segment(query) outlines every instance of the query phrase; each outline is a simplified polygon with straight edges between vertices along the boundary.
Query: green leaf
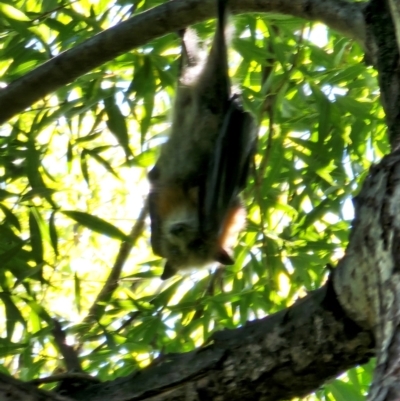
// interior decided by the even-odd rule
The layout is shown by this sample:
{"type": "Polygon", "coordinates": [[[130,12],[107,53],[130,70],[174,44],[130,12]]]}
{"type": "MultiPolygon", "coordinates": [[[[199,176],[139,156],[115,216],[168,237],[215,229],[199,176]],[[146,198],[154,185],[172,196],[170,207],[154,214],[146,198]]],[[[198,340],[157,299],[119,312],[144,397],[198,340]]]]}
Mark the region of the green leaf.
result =
{"type": "Polygon", "coordinates": [[[6,322],[7,338],[10,339],[12,338],[14,331],[16,322],[20,322],[23,326],[27,326],[26,325],[25,321],[21,313],[18,308],[15,304],[10,294],[0,292],[0,298],[4,304],[6,311],[6,322]]]}
{"type": "Polygon", "coordinates": [[[116,103],[114,96],[110,95],[104,98],[104,103],[108,118],[107,123],[109,130],[113,133],[124,150],[127,156],[131,156],[131,152],[129,148],[129,143],[128,130],[126,125],[125,118],[116,103]]]}
{"type": "Polygon", "coordinates": [[[55,223],[55,212],[54,210],[51,214],[49,221],[49,232],[51,243],[52,246],[54,251],[57,256],[59,255],[58,246],[58,238],[57,229],[55,223]]]}
{"type": "Polygon", "coordinates": [[[356,391],[349,383],[345,383],[336,379],[335,381],[325,387],[331,392],[334,397],[336,401],[350,401],[348,400],[357,401],[361,401],[365,400],[365,395],[356,391]]]}
{"type": "Polygon", "coordinates": [[[101,155],[97,152],[102,150],[100,149],[93,149],[91,150],[87,149],[86,151],[88,155],[89,155],[94,158],[97,162],[103,166],[106,170],[117,178],[119,178],[118,174],[115,171],[112,167],[110,163],[101,156],[99,156],[101,155]]]}
{"type": "Polygon", "coordinates": [[[21,226],[19,221],[17,217],[13,214],[11,210],[1,203],[0,204],[0,208],[4,214],[5,216],[5,221],[9,223],[9,224],[13,226],[19,231],[21,231],[21,226]]]}
{"type": "Polygon", "coordinates": [[[37,264],[41,264],[43,261],[43,253],[44,253],[41,233],[37,219],[37,215],[34,209],[30,207],[29,216],[30,242],[32,249],[32,253],[37,264]]]}
{"type": "Polygon", "coordinates": [[[125,235],[122,231],[110,223],[100,218],[84,212],[74,211],[61,211],[66,215],[80,224],[92,230],[101,234],[106,235],[112,238],[122,240],[120,241],[125,241],[129,240],[129,237],[125,235]]]}
{"type": "Polygon", "coordinates": [[[75,302],[75,306],[79,314],[80,313],[81,313],[82,308],[81,307],[82,298],[81,295],[81,281],[76,272],[74,275],[74,282],[75,302]]]}
{"type": "Polygon", "coordinates": [[[84,149],[81,154],[80,159],[80,163],[82,174],[87,184],[90,185],[90,179],[87,162],[86,158],[88,153],[86,149],[84,149]]]}
{"type": "Polygon", "coordinates": [[[20,353],[26,346],[25,344],[15,343],[8,340],[9,339],[0,338],[0,357],[4,358],[10,355],[14,355],[20,353]]]}

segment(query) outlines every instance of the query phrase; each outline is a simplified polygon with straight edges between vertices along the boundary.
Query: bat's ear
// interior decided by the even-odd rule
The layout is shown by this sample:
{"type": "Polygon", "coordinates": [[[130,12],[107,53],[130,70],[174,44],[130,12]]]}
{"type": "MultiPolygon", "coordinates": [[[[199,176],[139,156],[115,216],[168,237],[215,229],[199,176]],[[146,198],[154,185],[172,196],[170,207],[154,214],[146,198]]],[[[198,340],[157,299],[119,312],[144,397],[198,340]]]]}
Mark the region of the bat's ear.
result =
{"type": "Polygon", "coordinates": [[[171,262],[167,260],[165,264],[163,274],[162,272],[161,279],[164,280],[165,280],[173,276],[177,271],[174,267],[171,262]]]}
{"type": "Polygon", "coordinates": [[[226,250],[221,247],[221,248],[218,249],[215,255],[215,261],[223,265],[232,265],[235,263],[234,259],[230,256],[226,250]]]}

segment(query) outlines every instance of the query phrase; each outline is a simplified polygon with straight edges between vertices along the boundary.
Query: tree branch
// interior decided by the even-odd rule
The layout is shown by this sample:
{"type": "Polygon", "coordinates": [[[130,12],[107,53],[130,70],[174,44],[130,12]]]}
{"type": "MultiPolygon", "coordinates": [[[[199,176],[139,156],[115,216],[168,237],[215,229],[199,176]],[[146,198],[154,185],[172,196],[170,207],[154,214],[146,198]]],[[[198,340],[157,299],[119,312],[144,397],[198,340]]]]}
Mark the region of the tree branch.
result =
{"type": "Polygon", "coordinates": [[[119,378],[111,382],[90,385],[84,391],[74,395],[77,400],[93,401],[108,400],[213,400],[241,400],[262,399],[266,401],[275,401],[304,395],[315,390],[327,380],[334,377],[352,367],[366,362],[373,353],[373,342],[371,333],[363,330],[346,317],[329,282],[328,284],[299,301],[291,307],[267,318],[249,323],[245,326],[234,330],[226,330],[214,334],[210,344],[189,353],[167,355],[158,363],[124,378],[119,378]]]}
{"type": "Polygon", "coordinates": [[[373,401],[398,401],[400,396],[400,389],[398,385],[398,374],[400,367],[399,355],[400,351],[400,313],[400,215],[399,211],[400,199],[400,150],[384,158],[379,165],[373,167],[360,192],[356,199],[356,216],[345,257],[340,262],[338,267],[334,272],[334,282],[339,301],[348,315],[364,328],[372,330],[376,341],[377,365],[368,400],[373,401]]]}
{"type": "Polygon", "coordinates": [[[368,42],[367,44],[372,61],[378,72],[378,77],[381,94],[380,98],[385,111],[388,128],[388,133],[389,141],[393,150],[400,148],[400,75],[399,52],[395,27],[393,20],[396,16],[392,16],[386,1],[376,0],[372,0],[368,4],[365,10],[365,17],[368,34],[368,42]]]}
{"type": "Polygon", "coordinates": [[[68,371],[81,372],[83,371],[76,351],[73,346],[68,345],[67,342],[66,335],[60,323],[55,319],[53,319],[54,327],[52,330],[52,333],[54,337],[54,340],[64,360],[65,367],[68,371]]]}
{"type": "Polygon", "coordinates": [[[83,320],[82,324],[91,324],[95,321],[99,320],[103,312],[117,287],[122,270],[131,250],[140,236],[143,230],[145,221],[148,211],[147,201],[146,204],[143,208],[129,235],[129,241],[122,242],[115,262],[113,268],[112,268],[105,284],[93,304],[90,308],[87,316],[83,320]]]}
{"type": "MultiPolygon", "coordinates": [[[[367,362],[374,352],[374,343],[371,332],[362,329],[346,316],[337,299],[330,280],[325,286],[311,293],[287,309],[263,319],[251,322],[240,328],[215,333],[206,345],[189,353],[165,355],[160,361],[128,376],[104,383],[90,383],[94,378],[85,381],[85,387],[74,393],[63,392],[77,401],[127,401],[150,400],[154,401],[181,400],[189,401],[202,400],[246,400],[261,399],[265,401],[275,401],[303,396],[315,390],[325,382],[352,367],[367,362]]],[[[18,401],[58,401],[71,400],[40,390],[0,373],[0,399],[18,401]],[[4,394],[11,394],[12,398],[7,398],[4,394]]]]}
{"type": "Polygon", "coordinates": [[[400,53],[400,1],[398,0],[388,0],[388,4],[390,9],[390,12],[395,29],[397,42],[397,48],[400,53]]]}
{"type": "Polygon", "coordinates": [[[74,401],[70,398],[67,398],[57,394],[42,390],[38,389],[31,384],[25,383],[5,374],[0,372],[0,400],[3,401],[74,401]]]}
{"type": "MultiPolygon", "coordinates": [[[[58,55],[12,83],[0,91],[0,124],[5,122],[43,97],[66,85],[82,75],[126,52],[131,50],[167,33],[176,32],[185,27],[214,16],[215,0],[175,0],[159,6],[135,16],[130,19],[100,33],[73,48],[58,55]]],[[[323,22],[332,28],[358,41],[363,45],[366,38],[363,14],[364,3],[349,3],[343,0],[326,0],[322,2],[318,0],[232,0],[231,10],[235,14],[249,12],[270,12],[281,13],[303,18],[310,20],[323,22]]]]}

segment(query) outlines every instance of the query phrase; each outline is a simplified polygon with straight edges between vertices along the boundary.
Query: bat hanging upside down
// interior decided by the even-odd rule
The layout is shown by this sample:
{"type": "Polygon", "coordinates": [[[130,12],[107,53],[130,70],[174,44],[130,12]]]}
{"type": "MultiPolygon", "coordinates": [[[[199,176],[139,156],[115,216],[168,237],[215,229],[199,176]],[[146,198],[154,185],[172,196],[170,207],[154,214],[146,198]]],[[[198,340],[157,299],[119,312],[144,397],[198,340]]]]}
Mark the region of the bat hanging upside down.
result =
{"type": "Polygon", "coordinates": [[[186,29],[182,35],[182,50],[181,71],[173,113],[171,130],[168,141],[163,145],[159,159],[149,174],[151,186],[149,201],[151,224],[151,243],[154,253],[165,258],[166,262],[161,278],[166,279],[183,269],[204,267],[217,262],[224,265],[234,264],[231,250],[238,233],[244,227],[245,213],[238,194],[245,188],[250,161],[255,147],[256,125],[252,116],[242,108],[238,94],[231,95],[231,86],[228,74],[227,48],[225,34],[227,0],[217,0],[218,17],[215,37],[208,57],[204,58],[198,47],[196,34],[190,29],[186,29]]]}

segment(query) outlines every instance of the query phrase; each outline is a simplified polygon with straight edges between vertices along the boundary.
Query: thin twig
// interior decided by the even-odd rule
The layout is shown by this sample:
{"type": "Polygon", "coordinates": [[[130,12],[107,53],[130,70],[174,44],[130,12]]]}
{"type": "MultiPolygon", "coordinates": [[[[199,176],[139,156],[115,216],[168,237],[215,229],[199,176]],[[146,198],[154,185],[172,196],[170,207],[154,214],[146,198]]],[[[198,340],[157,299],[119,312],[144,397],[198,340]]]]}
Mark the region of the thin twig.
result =
{"type": "Polygon", "coordinates": [[[62,355],[64,360],[65,366],[68,371],[83,372],[81,365],[79,360],[77,351],[71,346],[67,344],[66,339],[66,335],[60,323],[55,319],[53,319],[54,329],[53,327],[52,333],[54,337],[55,342],[59,350],[62,355]]]}
{"type": "Polygon", "coordinates": [[[145,219],[148,212],[148,206],[146,201],[146,204],[143,208],[129,235],[129,240],[122,242],[114,265],[102,289],[98,295],[95,301],[89,310],[88,315],[83,320],[82,324],[91,324],[96,321],[103,312],[105,308],[111,298],[113,293],[117,289],[122,269],[127,259],[130,252],[143,231],[145,219]]]}
{"type": "Polygon", "coordinates": [[[101,382],[96,378],[87,374],[83,373],[59,373],[61,374],[56,374],[51,376],[40,378],[34,379],[27,382],[34,385],[39,385],[49,383],[59,382],[65,380],[80,380],[91,381],[95,383],[101,382]]]}

